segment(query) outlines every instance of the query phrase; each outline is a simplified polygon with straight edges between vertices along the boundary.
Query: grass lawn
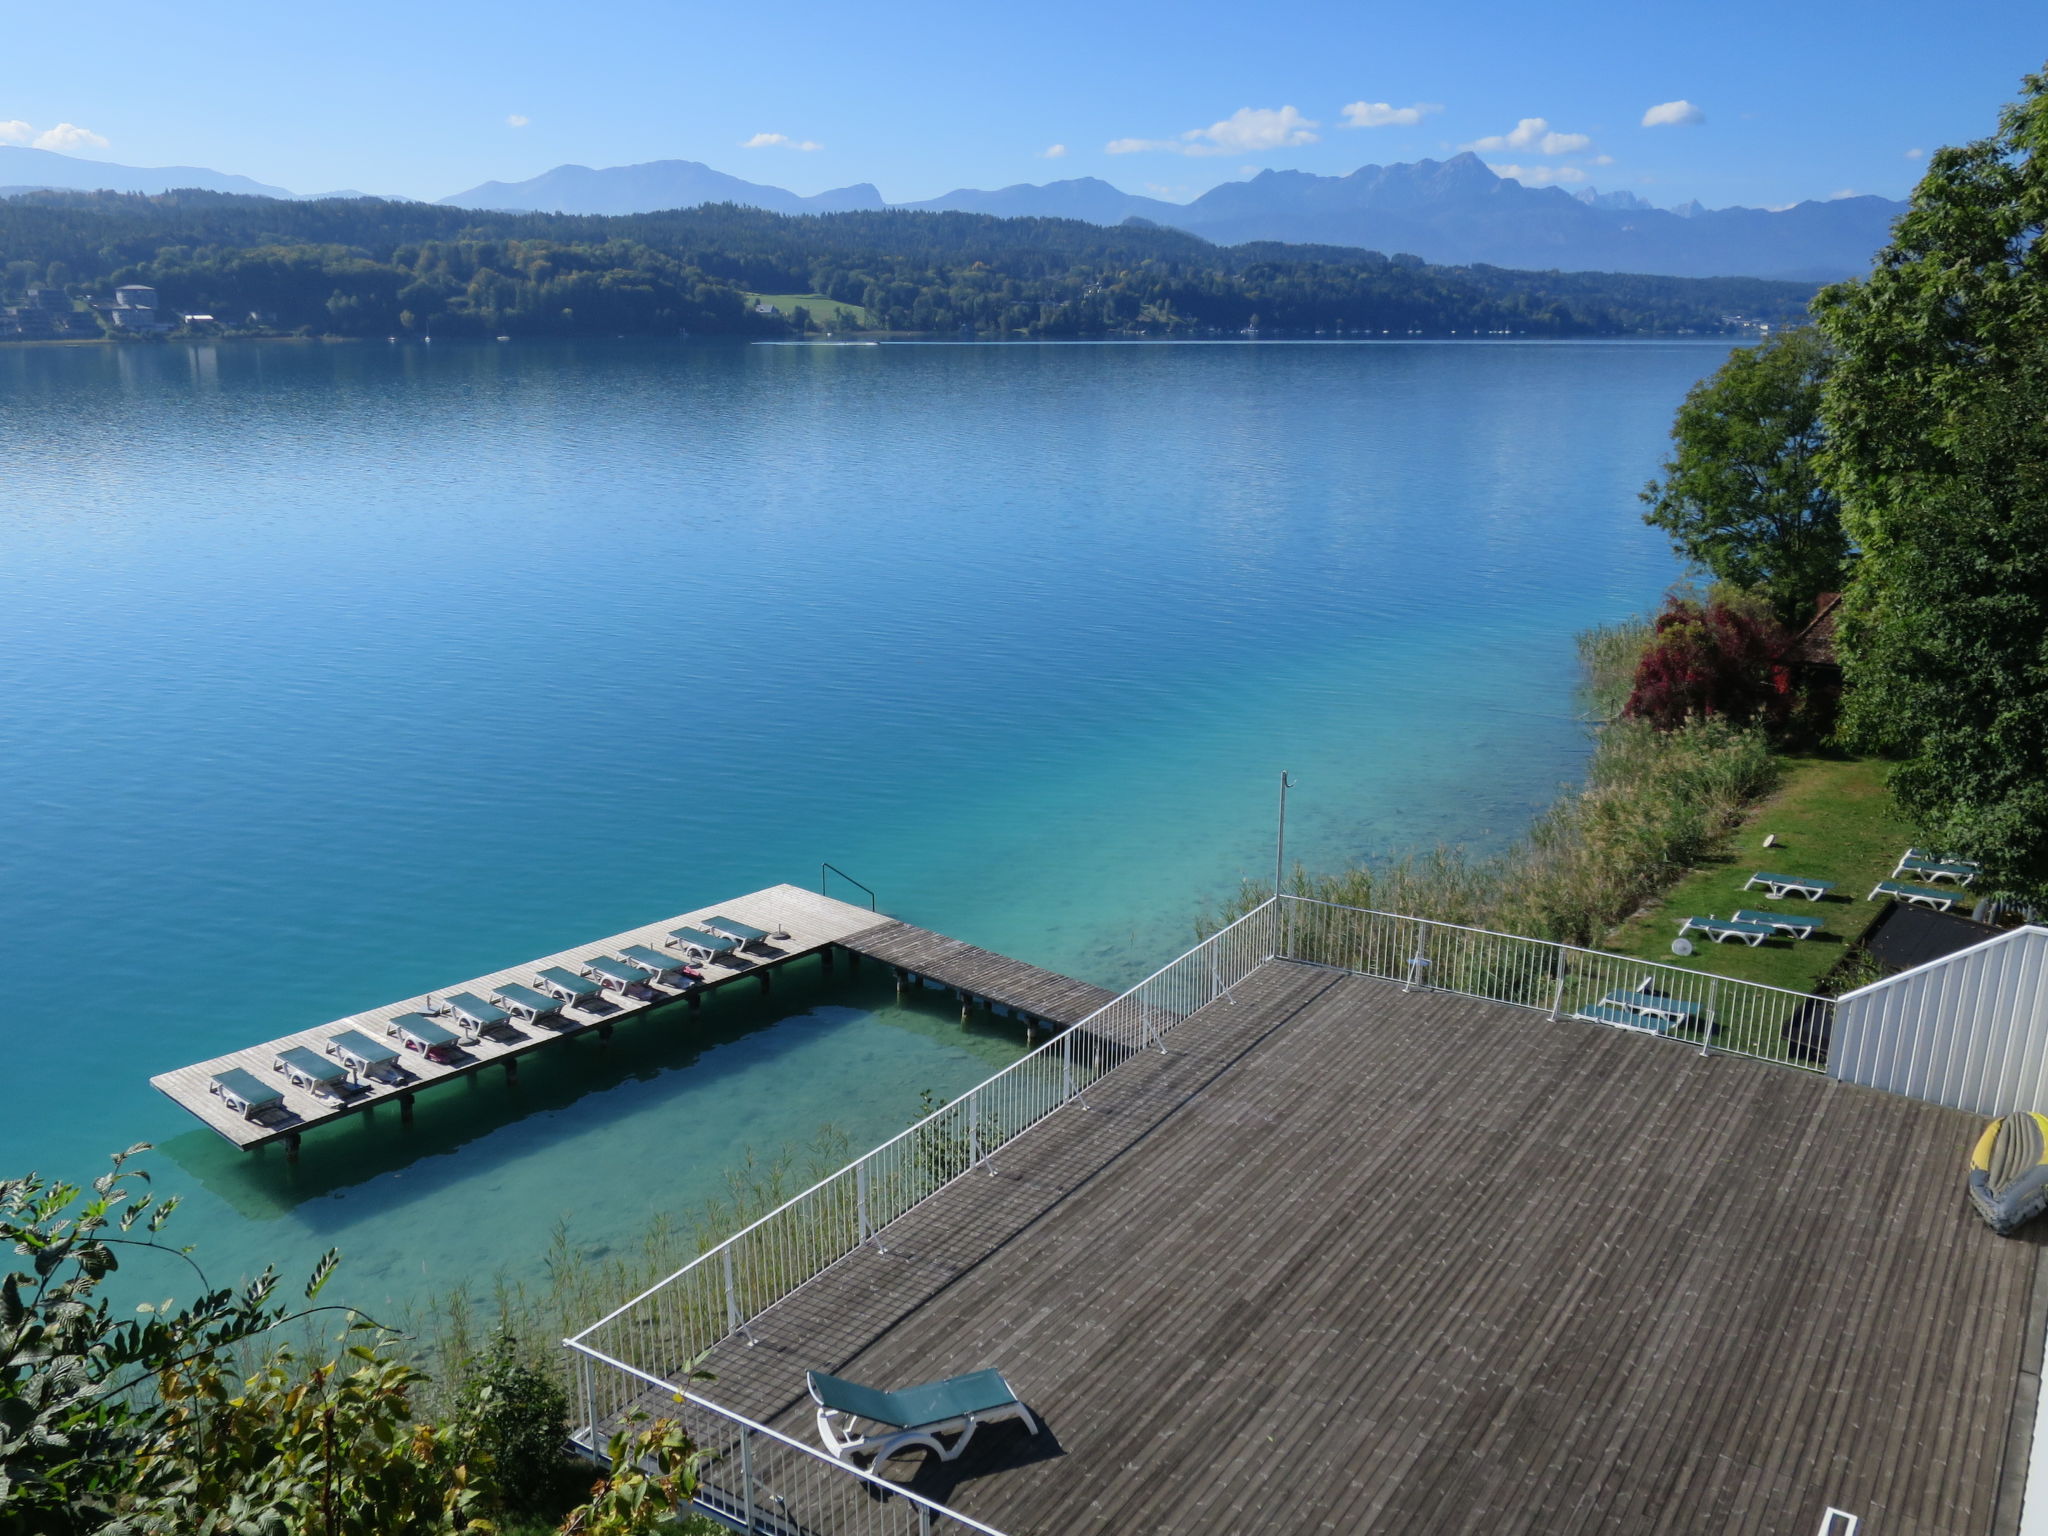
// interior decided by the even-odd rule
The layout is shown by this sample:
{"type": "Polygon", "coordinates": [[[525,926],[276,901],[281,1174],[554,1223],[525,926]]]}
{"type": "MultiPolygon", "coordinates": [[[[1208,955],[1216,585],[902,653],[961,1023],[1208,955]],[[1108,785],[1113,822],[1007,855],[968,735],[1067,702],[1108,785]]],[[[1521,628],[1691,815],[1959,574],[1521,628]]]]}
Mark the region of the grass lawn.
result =
{"type": "Polygon", "coordinates": [[[1911,838],[1884,784],[1887,763],[1833,755],[1789,758],[1781,787],[1646,914],[1630,919],[1608,937],[1608,950],[1700,971],[1809,992],[1886,905],[1864,900],[1875,883],[1888,877],[1911,838]],[[1687,959],[1670,953],[1680,920],[1688,916],[1730,916],[1737,909],[1791,912],[1824,919],[1826,931],[1807,940],[1774,939],[1754,948],[1738,940],[1717,944],[1697,933],[1690,934],[1696,953],[1687,959]],[[1758,871],[1831,880],[1837,887],[1818,903],[1797,897],[1774,902],[1763,889],[1742,890],[1743,881],[1758,871]],[[1766,834],[1776,835],[1775,847],[1760,846],[1766,834]]]}
{"type": "Polygon", "coordinates": [[[818,294],[767,294],[745,293],[744,297],[750,305],[766,302],[780,310],[785,317],[790,317],[797,306],[808,309],[814,323],[821,329],[835,328],[839,323],[837,317],[841,311],[851,316],[854,324],[869,324],[868,312],[862,306],[843,303],[818,294]]]}

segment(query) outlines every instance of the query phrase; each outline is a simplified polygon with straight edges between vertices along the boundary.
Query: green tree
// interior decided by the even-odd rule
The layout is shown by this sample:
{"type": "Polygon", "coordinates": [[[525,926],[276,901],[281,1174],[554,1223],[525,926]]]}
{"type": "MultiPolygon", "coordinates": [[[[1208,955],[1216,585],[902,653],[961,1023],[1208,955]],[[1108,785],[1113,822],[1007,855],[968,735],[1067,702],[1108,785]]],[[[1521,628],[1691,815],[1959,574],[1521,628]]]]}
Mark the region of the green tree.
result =
{"type": "Polygon", "coordinates": [[[555,1378],[522,1356],[515,1339],[501,1331],[494,1334],[488,1352],[468,1362],[456,1396],[452,1428],[464,1463],[487,1466],[501,1508],[519,1514],[557,1515],[574,1499],[562,1496],[574,1486],[575,1471],[568,1458],[568,1399],[555,1378]]]}
{"type": "Polygon", "coordinates": [[[2048,249],[2048,75],[2033,74],[1990,138],[1938,152],[1870,277],[1825,290],[1815,307],[1837,358],[1824,392],[1828,474],[1861,557],[1839,629],[1845,677],[1844,729],[1856,743],[1903,757],[1893,783],[1902,803],[1936,843],[1987,862],[1998,886],[2037,899],[2048,893],[2048,415],[2048,249]]]}
{"type": "Polygon", "coordinates": [[[1672,431],[1674,454],[1664,465],[1665,477],[1646,486],[1644,521],[1669,533],[1678,553],[1723,581],[1767,594],[1782,620],[1795,624],[1812,615],[1817,596],[1841,588],[1849,549],[1837,499],[1820,475],[1819,456],[1825,442],[1819,411],[1830,359],[1824,337],[1808,327],[1779,333],[1761,346],[1736,351],[1716,374],[1694,387],[1680,407],[1672,431]]]}

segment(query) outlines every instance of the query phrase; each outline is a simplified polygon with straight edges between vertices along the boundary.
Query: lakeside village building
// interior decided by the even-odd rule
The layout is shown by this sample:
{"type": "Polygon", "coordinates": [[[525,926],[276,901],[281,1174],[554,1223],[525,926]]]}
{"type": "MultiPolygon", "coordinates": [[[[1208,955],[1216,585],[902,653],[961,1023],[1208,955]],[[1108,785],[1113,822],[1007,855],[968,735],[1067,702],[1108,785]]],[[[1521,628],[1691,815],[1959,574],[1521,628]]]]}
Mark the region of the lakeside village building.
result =
{"type": "Polygon", "coordinates": [[[189,316],[161,310],[157,290],[147,285],[131,284],[118,287],[111,302],[89,300],[79,309],[62,289],[47,287],[30,288],[23,304],[0,308],[0,339],[96,339],[109,331],[145,335],[164,335],[180,326],[211,321],[211,316],[189,316]]]}
{"type": "Polygon", "coordinates": [[[1903,970],[1837,997],[1796,993],[1696,969],[1292,896],[1269,899],[1122,995],[786,884],[161,1075],[151,1081],[232,1144],[253,1150],[414,1096],[445,1082],[545,1063],[563,1040],[625,1028],[685,1029],[716,993],[792,965],[888,967],[901,989],[935,987],[1045,1033],[1028,1054],[565,1340],[575,1371],[573,1437],[593,1457],[644,1416],[678,1419],[705,1452],[698,1507],[760,1536],[1064,1536],[1085,1532],[1220,1536],[1263,1530],[1411,1536],[2032,1536],[2048,1528],[2048,1437],[2039,1388],[2048,1310],[2048,1218],[1995,1230],[1972,1206],[1977,1184],[2048,1194],[2048,927],[1900,931],[1903,970]]]}

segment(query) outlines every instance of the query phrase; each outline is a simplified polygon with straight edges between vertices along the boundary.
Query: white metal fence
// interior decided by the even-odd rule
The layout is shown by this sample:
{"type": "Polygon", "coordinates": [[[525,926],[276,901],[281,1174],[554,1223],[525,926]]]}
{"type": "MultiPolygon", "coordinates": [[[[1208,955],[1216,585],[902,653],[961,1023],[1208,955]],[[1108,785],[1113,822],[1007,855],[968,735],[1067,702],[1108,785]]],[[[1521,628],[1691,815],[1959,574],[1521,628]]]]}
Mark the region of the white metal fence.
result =
{"type": "Polygon", "coordinates": [[[917,1124],[821,1181],[565,1342],[582,1359],[579,1438],[598,1449],[623,1416],[644,1406],[648,1382],[679,1381],[713,1344],[747,1330],[752,1320],[807,1281],[867,1243],[881,1243],[881,1230],[940,1189],[995,1156],[1001,1148],[1142,1050],[1161,1046],[1170,1027],[1273,958],[1276,911],[1270,902],[1225,928],[1116,999],[917,1124]]]}
{"type": "Polygon", "coordinates": [[[1405,986],[1450,991],[1544,1011],[1552,1017],[1578,1017],[1689,1041],[1704,1048],[1815,1069],[1823,1065],[1835,1004],[1828,998],[1558,943],[1286,895],[1277,918],[1279,956],[1399,981],[1405,986]]]}

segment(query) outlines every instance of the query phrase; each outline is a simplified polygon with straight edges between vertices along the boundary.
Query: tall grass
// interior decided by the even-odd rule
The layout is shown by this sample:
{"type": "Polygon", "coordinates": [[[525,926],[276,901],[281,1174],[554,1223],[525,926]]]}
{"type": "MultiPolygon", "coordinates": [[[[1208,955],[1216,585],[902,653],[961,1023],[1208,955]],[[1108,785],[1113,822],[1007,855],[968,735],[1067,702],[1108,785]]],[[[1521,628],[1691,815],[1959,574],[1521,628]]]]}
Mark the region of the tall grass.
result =
{"type": "MultiPolygon", "coordinates": [[[[1526,834],[1499,854],[1475,857],[1461,848],[1441,846],[1331,873],[1312,873],[1297,865],[1287,884],[1292,894],[1580,945],[1595,946],[1609,930],[1671,884],[1778,781],[1779,765],[1763,732],[1705,720],[1666,733],[1639,721],[1614,718],[1649,632],[1646,621],[1591,630],[1579,640],[1588,715],[1601,720],[1584,784],[1565,793],[1535,820],[1526,834]]],[[[1218,917],[1205,917],[1201,925],[1208,932],[1266,900],[1271,888],[1249,881],[1218,917]]]]}

